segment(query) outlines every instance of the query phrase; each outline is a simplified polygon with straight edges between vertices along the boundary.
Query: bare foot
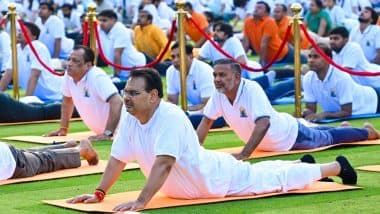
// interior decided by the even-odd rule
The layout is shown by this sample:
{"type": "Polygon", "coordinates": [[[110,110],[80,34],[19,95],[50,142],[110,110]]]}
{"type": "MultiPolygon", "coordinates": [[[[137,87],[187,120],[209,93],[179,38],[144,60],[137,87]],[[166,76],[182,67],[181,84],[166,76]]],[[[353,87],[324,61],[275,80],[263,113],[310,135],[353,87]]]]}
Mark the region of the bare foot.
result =
{"type": "Polygon", "coordinates": [[[91,165],[97,165],[99,160],[98,157],[98,155],[96,151],[93,147],[91,143],[88,139],[83,139],[85,140],[81,140],[79,145],[80,155],[82,158],[86,159],[90,166],[91,165]]]}
{"type": "Polygon", "coordinates": [[[375,129],[371,123],[366,122],[366,123],[363,124],[363,127],[368,130],[368,140],[372,140],[379,139],[380,137],[379,132],[375,129]]]}
{"type": "Polygon", "coordinates": [[[62,145],[66,148],[70,148],[78,146],[77,142],[75,141],[68,141],[62,145]]]}
{"type": "Polygon", "coordinates": [[[352,127],[352,125],[347,121],[343,121],[342,123],[341,121],[340,127],[352,127]]]}

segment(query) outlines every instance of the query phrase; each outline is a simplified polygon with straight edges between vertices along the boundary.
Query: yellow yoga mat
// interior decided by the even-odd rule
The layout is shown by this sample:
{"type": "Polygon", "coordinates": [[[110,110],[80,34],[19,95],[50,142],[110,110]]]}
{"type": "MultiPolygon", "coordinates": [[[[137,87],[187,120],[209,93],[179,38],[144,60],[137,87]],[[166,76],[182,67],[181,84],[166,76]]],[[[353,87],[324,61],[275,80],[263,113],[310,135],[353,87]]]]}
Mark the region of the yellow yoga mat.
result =
{"type": "MultiPolygon", "coordinates": [[[[316,182],[305,189],[290,191],[286,193],[281,192],[275,193],[270,193],[257,195],[234,197],[215,198],[203,199],[190,200],[182,199],[177,199],[169,198],[162,194],[157,193],[147,205],[144,209],[153,209],[171,207],[213,203],[228,201],[252,199],[276,196],[280,195],[291,194],[305,194],[325,192],[329,192],[349,190],[361,189],[361,187],[351,186],[344,185],[332,182],[316,182]]],[[[136,200],[140,192],[141,191],[133,191],[131,192],[126,192],[108,195],[105,198],[103,202],[94,204],[82,204],[84,203],[72,204],[66,203],[67,199],[59,200],[43,200],[44,203],[56,206],[87,212],[112,212],[112,210],[115,206],[124,202],[136,200]]]]}

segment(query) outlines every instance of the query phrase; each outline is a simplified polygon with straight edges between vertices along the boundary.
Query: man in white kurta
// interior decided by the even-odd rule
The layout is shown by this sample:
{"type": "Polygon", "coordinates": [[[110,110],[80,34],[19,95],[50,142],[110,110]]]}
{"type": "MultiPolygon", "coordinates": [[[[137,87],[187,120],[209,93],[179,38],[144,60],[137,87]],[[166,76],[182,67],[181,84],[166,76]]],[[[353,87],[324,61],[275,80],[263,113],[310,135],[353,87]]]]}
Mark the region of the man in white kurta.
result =
{"type": "MultiPolygon", "coordinates": [[[[349,33],[346,28],[342,27],[337,27],[331,31],[330,36],[330,44],[333,51],[333,58],[334,62],[335,62],[343,67],[350,69],[354,71],[369,72],[374,72],[372,73],[380,72],[380,65],[375,64],[368,61],[365,56],[362,49],[359,44],[355,42],[349,41],[349,33]]],[[[376,88],[380,88],[380,76],[369,76],[351,75],[352,79],[359,84],[376,88]]]]}
{"type": "MultiPolygon", "coordinates": [[[[136,159],[143,173],[147,178],[147,182],[137,200],[121,204],[114,208],[114,211],[120,211],[142,209],[151,199],[155,193],[159,191],[170,197],[183,199],[214,198],[229,196],[249,195],[303,188],[308,184],[326,175],[321,165],[278,161],[263,162],[251,165],[247,162],[236,161],[230,154],[207,150],[200,146],[197,136],[186,116],[180,108],[161,100],[163,95],[162,86],[158,72],[150,69],[132,71],[124,92],[124,100],[127,111],[121,118],[120,131],[112,144],[111,157],[102,179],[94,194],[90,195],[82,195],[69,200],[68,203],[76,203],[80,202],[93,203],[99,202],[103,199],[105,194],[120,175],[125,164],[136,159]]],[[[340,170],[334,172],[338,174],[340,170]]]]}

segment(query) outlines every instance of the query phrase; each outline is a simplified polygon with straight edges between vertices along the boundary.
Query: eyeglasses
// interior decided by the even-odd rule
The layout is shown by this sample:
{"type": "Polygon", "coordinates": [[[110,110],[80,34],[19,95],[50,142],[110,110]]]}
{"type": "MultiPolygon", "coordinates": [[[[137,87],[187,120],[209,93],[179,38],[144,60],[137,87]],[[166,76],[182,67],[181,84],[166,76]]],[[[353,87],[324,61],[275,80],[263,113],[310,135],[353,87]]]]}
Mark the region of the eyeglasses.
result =
{"type": "Polygon", "coordinates": [[[123,90],[122,92],[122,96],[124,99],[128,96],[129,97],[135,97],[140,95],[141,94],[143,93],[141,91],[133,90],[123,90]]]}

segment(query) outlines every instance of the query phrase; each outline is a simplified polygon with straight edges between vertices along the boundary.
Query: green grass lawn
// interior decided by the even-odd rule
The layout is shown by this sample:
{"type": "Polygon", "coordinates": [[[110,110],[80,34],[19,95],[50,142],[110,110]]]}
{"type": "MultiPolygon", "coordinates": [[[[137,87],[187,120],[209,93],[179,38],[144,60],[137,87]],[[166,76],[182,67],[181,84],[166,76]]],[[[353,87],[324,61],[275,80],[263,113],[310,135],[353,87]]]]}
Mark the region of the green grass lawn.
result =
{"type": "MultiPolygon", "coordinates": [[[[380,173],[363,172],[359,171],[358,185],[364,187],[364,190],[330,193],[324,193],[308,195],[293,195],[251,200],[246,200],[205,205],[171,208],[145,211],[149,213],[262,213],[320,213],[324,212],[335,213],[380,213],[376,208],[380,197],[380,173]]],[[[101,174],[62,179],[0,186],[0,201],[1,213],[77,213],[74,211],[42,204],[41,200],[50,199],[59,199],[71,197],[80,194],[93,192],[100,179],[101,174]]],[[[380,146],[363,146],[357,147],[338,148],[320,152],[314,153],[317,161],[324,162],[334,160],[335,156],[342,154],[346,155],[351,160],[355,167],[366,165],[380,164],[379,152],[380,146]]],[[[47,124],[10,126],[0,126],[0,137],[19,135],[41,135],[58,127],[58,123],[51,123],[47,124]]],[[[138,169],[124,172],[117,183],[111,189],[110,193],[114,193],[135,190],[141,190],[146,179],[138,169]]],[[[233,132],[229,132],[223,133],[213,133],[208,136],[205,147],[213,149],[243,145],[233,132]]],[[[100,155],[101,159],[108,159],[111,146],[111,142],[98,142],[94,144],[100,155]]],[[[70,126],[71,132],[88,130],[82,122],[73,122],[70,126]]],[[[289,155],[285,156],[253,160],[257,161],[275,159],[297,159],[301,155],[289,155]]],[[[16,142],[10,142],[18,148],[27,148],[39,145],[30,143],[16,142]]],[[[293,112],[293,106],[276,107],[278,111],[293,112]]],[[[380,123],[378,119],[370,119],[373,124],[380,130],[380,123]]],[[[364,120],[357,120],[351,123],[357,126],[361,126],[364,120]]],[[[340,182],[339,178],[334,179],[340,182]]]]}

